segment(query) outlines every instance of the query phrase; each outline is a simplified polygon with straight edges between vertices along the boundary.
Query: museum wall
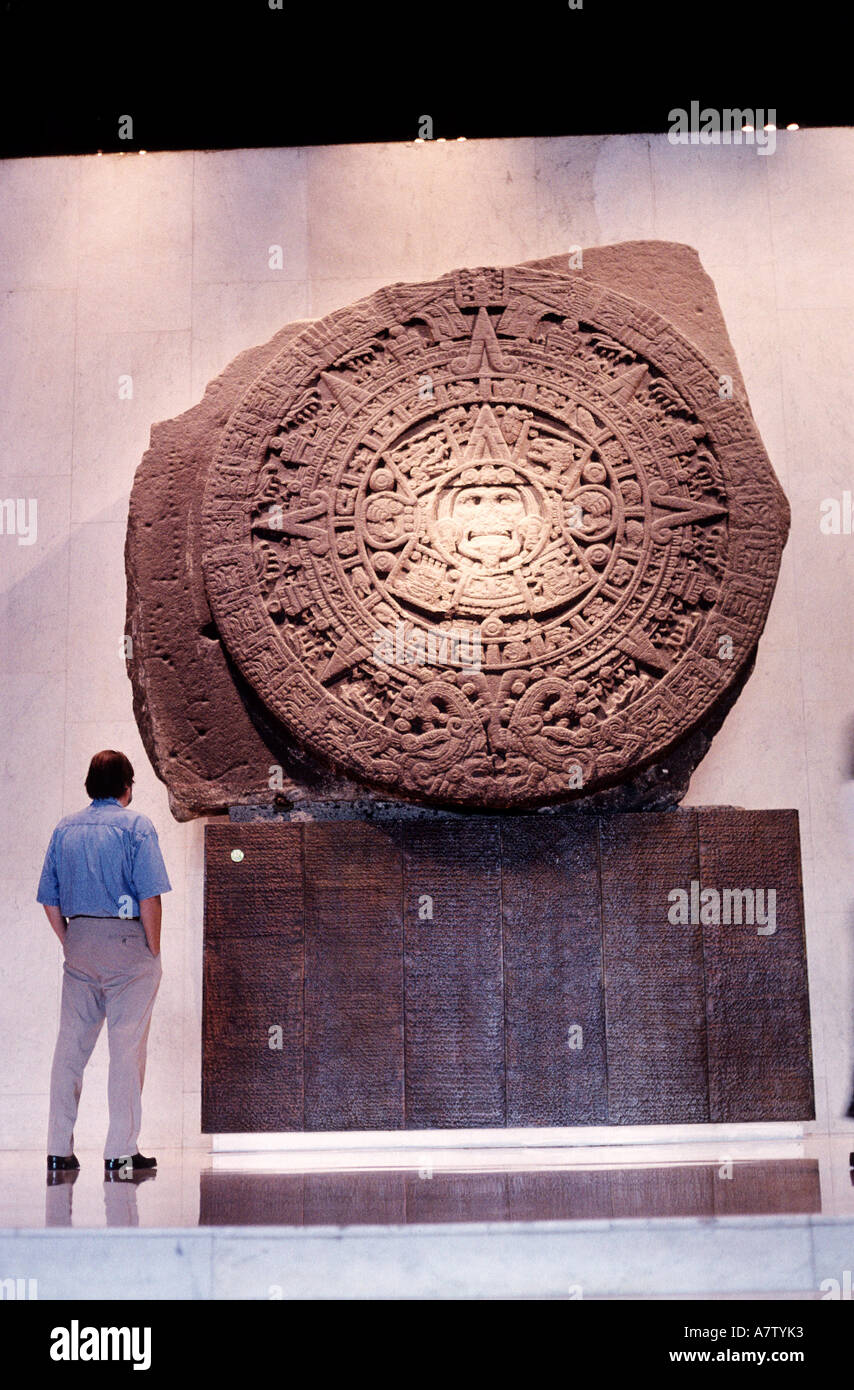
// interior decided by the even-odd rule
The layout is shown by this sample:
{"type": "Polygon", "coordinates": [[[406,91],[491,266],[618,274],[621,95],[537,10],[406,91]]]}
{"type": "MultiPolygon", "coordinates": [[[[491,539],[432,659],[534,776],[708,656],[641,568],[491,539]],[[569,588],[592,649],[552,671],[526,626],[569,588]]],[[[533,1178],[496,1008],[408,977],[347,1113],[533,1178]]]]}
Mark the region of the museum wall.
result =
{"type": "MultiPolygon", "coordinates": [[[[763,441],[792,506],[792,529],[754,674],[692,781],[686,804],[799,809],[816,1075],[817,1132],[843,1130],[854,1070],[854,1012],[851,759],[854,736],[849,597],[854,579],[849,467],[854,404],[854,131],[781,133],[770,156],[749,147],[674,147],[661,135],[20,160],[0,164],[0,499],[24,499],[30,534],[0,534],[3,769],[0,917],[0,1147],[44,1147],[50,1064],[59,1009],[62,956],[34,894],[47,842],[57,818],[86,804],[83,780],[92,751],[123,748],[137,768],[134,804],[155,821],[174,890],[164,898],[163,981],[151,1028],[142,1149],[206,1143],[199,1129],[204,822],[174,822],[165,792],[146,761],[133,713],[122,643],[125,615],[124,537],[130,487],[153,423],[186,410],[239,351],[265,341],[286,322],[324,314],[393,281],[428,279],[455,267],[522,262],[582,246],[651,238],[689,243],[713,278],[763,441]],[[820,529],[828,498],[838,501],[843,522],[835,535],[820,529]]],[[[75,1145],[100,1149],[105,1126],[106,1031],[87,1072],[75,1145]]]]}

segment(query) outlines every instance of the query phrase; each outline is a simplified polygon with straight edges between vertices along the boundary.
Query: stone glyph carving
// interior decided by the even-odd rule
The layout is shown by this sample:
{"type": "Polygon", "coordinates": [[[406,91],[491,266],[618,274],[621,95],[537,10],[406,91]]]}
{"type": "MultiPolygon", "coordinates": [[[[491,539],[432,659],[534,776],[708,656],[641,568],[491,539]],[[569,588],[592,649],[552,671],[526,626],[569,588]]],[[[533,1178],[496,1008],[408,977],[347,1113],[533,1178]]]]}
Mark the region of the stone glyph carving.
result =
{"type": "Polygon", "coordinates": [[[127,535],[128,667],[141,737],[179,820],[243,805],[278,807],[391,800],[457,806],[571,803],[599,810],[673,807],[750,671],[788,524],[788,508],[760,443],[711,282],[690,247],[657,241],[585,249],[582,271],[568,270],[566,256],[489,271],[461,271],[427,285],[397,285],[319,323],[291,324],[234,360],[185,414],[156,425],[132,488],[127,535]]]}
{"type": "Polygon", "coordinates": [[[653,309],[572,272],[518,267],[462,270],[425,284],[391,286],[292,335],[235,404],[207,472],[199,535],[205,592],[224,649],[273,722],[320,764],[379,791],[456,807],[520,807],[587,796],[631,777],[701,725],[750,661],[770,603],[789,513],[745,402],[720,390],[721,367],[653,309]]]}

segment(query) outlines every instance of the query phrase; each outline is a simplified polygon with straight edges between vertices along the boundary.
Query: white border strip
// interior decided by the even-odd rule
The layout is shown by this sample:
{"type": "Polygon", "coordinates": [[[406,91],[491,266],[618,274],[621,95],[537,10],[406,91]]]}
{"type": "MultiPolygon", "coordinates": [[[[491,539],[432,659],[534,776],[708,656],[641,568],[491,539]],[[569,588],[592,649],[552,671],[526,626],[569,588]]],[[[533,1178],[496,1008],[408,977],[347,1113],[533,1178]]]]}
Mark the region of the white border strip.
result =
{"type": "Polygon", "coordinates": [[[804,1156],[804,1124],[783,1123],[766,1125],[746,1124],[666,1127],[611,1127],[562,1129],[458,1130],[240,1134],[212,1135],[211,1168],[288,1171],[427,1167],[446,1169],[551,1168],[718,1162],[737,1155],[728,1151],[736,1144],[740,1161],[804,1156]]]}

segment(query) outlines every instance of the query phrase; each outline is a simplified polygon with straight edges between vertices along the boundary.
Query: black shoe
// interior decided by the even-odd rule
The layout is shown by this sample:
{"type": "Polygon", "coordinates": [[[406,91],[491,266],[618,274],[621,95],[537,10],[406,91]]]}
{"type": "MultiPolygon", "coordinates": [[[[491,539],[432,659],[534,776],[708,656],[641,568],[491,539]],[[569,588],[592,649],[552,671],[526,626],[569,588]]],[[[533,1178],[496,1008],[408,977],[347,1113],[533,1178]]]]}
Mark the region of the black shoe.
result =
{"type": "Polygon", "coordinates": [[[133,1170],[157,1168],[157,1158],[145,1157],[138,1152],[130,1156],[104,1160],[105,1172],[126,1169],[130,1165],[133,1170]]]}
{"type": "Polygon", "coordinates": [[[76,1157],[74,1154],[70,1156],[47,1155],[47,1169],[50,1171],[79,1169],[80,1165],[76,1157]]]}

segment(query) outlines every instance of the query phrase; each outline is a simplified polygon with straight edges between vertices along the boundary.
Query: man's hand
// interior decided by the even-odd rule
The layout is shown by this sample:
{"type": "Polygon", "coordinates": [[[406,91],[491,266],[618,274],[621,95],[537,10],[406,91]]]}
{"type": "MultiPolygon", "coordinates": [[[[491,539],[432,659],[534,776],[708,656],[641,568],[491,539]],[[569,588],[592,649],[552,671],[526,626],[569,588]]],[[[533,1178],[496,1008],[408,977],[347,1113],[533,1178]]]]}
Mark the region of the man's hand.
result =
{"type": "Polygon", "coordinates": [[[49,904],[43,904],[44,910],[53,929],[62,944],[64,945],[67,928],[67,923],[58,906],[49,904]]]}
{"type": "Polygon", "coordinates": [[[160,943],[162,908],[161,894],[156,896],[140,900],[140,918],[144,928],[149,948],[156,957],[160,952],[160,943]]]}

